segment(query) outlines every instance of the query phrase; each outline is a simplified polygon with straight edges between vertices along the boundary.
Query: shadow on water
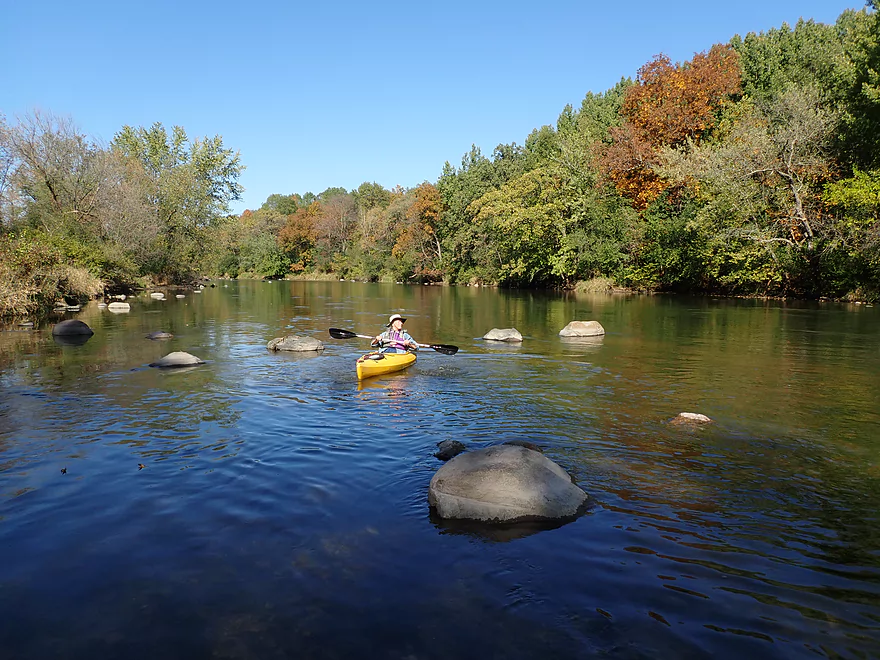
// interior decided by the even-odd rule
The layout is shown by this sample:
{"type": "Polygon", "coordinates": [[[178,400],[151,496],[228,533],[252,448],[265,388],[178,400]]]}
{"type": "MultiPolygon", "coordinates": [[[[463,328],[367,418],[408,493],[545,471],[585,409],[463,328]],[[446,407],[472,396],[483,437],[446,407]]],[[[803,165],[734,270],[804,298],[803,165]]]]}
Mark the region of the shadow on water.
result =
{"type": "Polygon", "coordinates": [[[549,521],[522,521],[514,523],[489,523],[472,520],[441,519],[432,506],[429,511],[429,518],[431,522],[441,535],[453,535],[464,536],[482,541],[494,543],[505,543],[522,539],[544,532],[559,529],[574,522],[589,512],[587,511],[567,518],[549,521]]]}

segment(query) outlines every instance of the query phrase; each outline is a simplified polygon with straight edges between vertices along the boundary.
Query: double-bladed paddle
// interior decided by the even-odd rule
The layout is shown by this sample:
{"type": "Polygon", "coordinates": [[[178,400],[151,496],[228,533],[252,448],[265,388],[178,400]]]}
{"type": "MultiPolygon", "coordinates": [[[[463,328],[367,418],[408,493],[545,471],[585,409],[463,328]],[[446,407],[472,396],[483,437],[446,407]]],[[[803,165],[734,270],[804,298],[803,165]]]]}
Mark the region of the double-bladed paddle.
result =
{"type": "MultiPolygon", "coordinates": [[[[336,339],[344,339],[361,338],[373,340],[375,336],[362,335],[346,330],[335,328],[329,328],[329,334],[336,339]]],[[[453,355],[458,352],[459,348],[453,345],[439,344],[425,344],[417,343],[418,346],[424,348],[430,348],[438,352],[448,355],[453,355]]]]}

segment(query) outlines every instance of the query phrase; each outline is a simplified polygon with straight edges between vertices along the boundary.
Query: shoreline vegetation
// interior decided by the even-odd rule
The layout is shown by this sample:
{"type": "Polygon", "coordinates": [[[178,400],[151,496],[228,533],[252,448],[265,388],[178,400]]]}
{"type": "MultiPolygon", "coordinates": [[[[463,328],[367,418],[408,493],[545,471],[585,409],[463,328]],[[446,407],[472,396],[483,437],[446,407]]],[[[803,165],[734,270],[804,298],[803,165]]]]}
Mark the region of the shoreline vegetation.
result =
{"type": "Polygon", "coordinates": [[[555,122],[533,130],[523,142],[498,145],[489,157],[473,146],[457,167],[446,162],[437,180],[406,189],[365,182],[356,189],[270,195],[260,208],[231,215],[230,204],[241,198],[242,159],[217,136],[191,139],[183,128],[123,126],[107,146],[81,133],[71,120],[37,112],[12,120],[0,114],[0,318],[39,317],[57,306],[160,285],[186,285],[201,277],[363,281],[567,290],[581,293],[650,292],[874,302],[880,292],[880,0],[870,0],[864,9],[844,11],[833,25],[808,21],[732,38],[678,64],[661,54],[604,93],[588,92],[579,107],[565,106],[555,122]]]}

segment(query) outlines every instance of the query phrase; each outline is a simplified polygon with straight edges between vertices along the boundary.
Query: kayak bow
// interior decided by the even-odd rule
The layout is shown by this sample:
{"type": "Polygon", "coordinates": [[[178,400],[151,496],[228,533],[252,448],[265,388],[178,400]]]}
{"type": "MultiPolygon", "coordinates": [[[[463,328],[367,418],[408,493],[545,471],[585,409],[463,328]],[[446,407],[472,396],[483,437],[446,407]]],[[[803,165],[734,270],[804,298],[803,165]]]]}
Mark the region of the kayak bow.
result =
{"type": "Polygon", "coordinates": [[[396,372],[405,369],[415,363],[416,359],[415,353],[392,353],[372,352],[358,358],[356,365],[358,381],[371,377],[396,372]]]}

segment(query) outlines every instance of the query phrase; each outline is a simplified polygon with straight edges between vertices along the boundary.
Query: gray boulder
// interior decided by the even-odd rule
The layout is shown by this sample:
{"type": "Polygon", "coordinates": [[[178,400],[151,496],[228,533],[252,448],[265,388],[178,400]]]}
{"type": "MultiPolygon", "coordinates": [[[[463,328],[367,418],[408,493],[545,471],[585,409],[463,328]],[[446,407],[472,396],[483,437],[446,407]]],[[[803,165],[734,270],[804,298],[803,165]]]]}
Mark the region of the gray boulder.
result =
{"type": "Polygon", "coordinates": [[[428,495],[429,503],[440,517],[446,519],[468,519],[489,522],[511,522],[527,520],[555,520],[574,517],[586,508],[589,496],[573,483],[569,475],[558,465],[538,452],[520,446],[499,445],[458,455],[439,469],[430,482],[428,495]]]}
{"type": "Polygon", "coordinates": [[[90,336],[94,334],[93,330],[85,323],[79,320],[72,319],[62,321],[55,325],[52,330],[52,335],[57,336],[84,335],[90,336]]]}
{"type": "Polygon", "coordinates": [[[443,461],[447,461],[466,450],[466,446],[458,440],[444,440],[438,444],[438,451],[433,455],[437,458],[443,461]]]}
{"type": "Polygon", "coordinates": [[[292,335],[281,338],[276,338],[268,342],[267,349],[273,351],[315,352],[322,352],[325,348],[321,341],[311,337],[292,335]]]}
{"type": "Polygon", "coordinates": [[[559,336],[564,337],[591,337],[600,336],[605,334],[605,330],[599,322],[595,321],[572,321],[564,328],[559,332],[559,336]]]}
{"type": "Polygon", "coordinates": [[[184,367],[204,364],[204,361],[195,356],[185,352],[177,351],[168,354],[148,366],[153,367],[164,368],[173,367],[184,367]]]}
{"type": "Polygon", "coordinates": [[[500,329],[494,328],[483,336],[484,340],[508,342],[522,342],[523,338],[520,332],[514,328],[500,329]]]}
{"type": "Polygon", "coordinates": [[[544,451],[537,445],[533,443],[523,440],[511,440],[502,444],[524,447],[527,449],[541,453],[544,451]]]}

